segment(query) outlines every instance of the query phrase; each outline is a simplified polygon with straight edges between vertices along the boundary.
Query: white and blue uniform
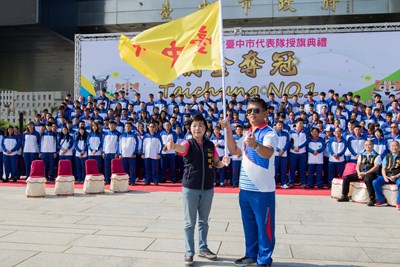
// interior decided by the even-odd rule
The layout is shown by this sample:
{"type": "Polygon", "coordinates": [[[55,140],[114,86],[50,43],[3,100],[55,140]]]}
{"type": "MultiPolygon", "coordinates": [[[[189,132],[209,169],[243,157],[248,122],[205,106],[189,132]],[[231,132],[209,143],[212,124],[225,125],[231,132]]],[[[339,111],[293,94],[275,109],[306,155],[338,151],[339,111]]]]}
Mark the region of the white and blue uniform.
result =
{"type": "MultiPolygon", "coordinates": [[[[239,197],[239,202],[241,210],[242,220],[246,242],[246,256],[257,261],[257,264],[272,264],[272,255],[275,244],[275,193],[274,164],[275,154],[273,153],[270,159],[260,157],[256,151],[244,144],[243,147],[243,157],[239,183],[240,190],[239,197]]],[[[278,139],[275,131],[265,123],[254,130],[253,135],[257,142],[265,146],[271,146],[275,150],[278,143],[278,139]]]]}
{"type": "Polygon", "coordinates": [[[17,161],[19,156],[17,152],[20,148],[21,147],[20,138],[17,136],[13,134],[14,135],[9,135],[5,136],[2,140],[1,146],[3,151],[3,160],[5,172],[5,179],[7,180],[11,178],[15,180],[16,180],[18,174],[17,171],[17,161]],[[8,151],[12,152],[8,155],[7,153],[8,151]]]}
{"type": "Polygon", "coordinates": [[[382,161],[384,157],[385,159],[386,154],[390,152],[390,151],[387,140],[386,139],[382,137],[379,139],[375,137],[372,140],[374,147],[374,151],[376,151],[380,156],[382,161]]]}
{"type": "Polygon", "coordinates": [[[87,140],[88,158],[90,159],[94,159],[98,162],[97,163],[99,169],[99,172],[103,173],[103,167],[102,148],[103,144],[102,143],[102,134],[100,133],[92,132],[88,134],[87,140]]]}
{"type": "Polygon", "coordinates": [[[59,159],[62,160],[70,160],[72,164],[73,156],[73,151],[74,141],[73,136],[70,135],[72,134],[68,134],[66,135],[60,135],[58,139],[57,148],[59,152],[59,159]],[[65,151],[64,155],[62,155],[62,151],[63,152],[65,151]]]}
{"type": "Polygon", "coordinates": [[[289,148],[289,134],[285,131],[278,131],[277,129],[276,133],[278,138],[278,141],[275,153],[275,182],[278,183],[278,179],[280,179],[281,185],[283,185],[287,184],[287,152],[289,148]],[[280,157],[279,154],[280,152],[284,152],[283,153],[280,157]]]}
{"type": "Polygon", "coordinates": [[[145,184],[149,184],[152,179],[156,185],[159,181],[158,159],[161,155],[161,150],[162,146],[160,136],[156,133],[152,135],[148,132],[143,139],[143,153],[145,160],[145,184]]]}
{"type": "Polygon", "coordinates": [[[334,177],[341,177],[343,173],[345,165],[344,153],[345,153],[347,147],[347,143],[345,139],[343,138],[342,137],[339,141],[336,137],[331,137],[329,140],[328,144],[329,160],[328,166],[329,170],[328,183],[330,186],[334,177]],[[337,160],[334,156],[334,154],[338,155],[339,157],[337,160]]]}
{"type": "MultiPolygon", "coordinates": [[[[220,135],[221,136],[217,137],[214,135],[212,135],[210,139],[210,141],[214,143],[216,150],[220,159],[221,160],[223,159],[224,153],[225,143],[224,136],[220,135]]],[[[214,171],[219,172],[219,185],[222,186],[224,185],[226,167],[225,167],[217,169],[216,167],[214,171]]],[[[216,184],[218,184],[217,181],[216,179],[216,184]]]]}
{"type": "Polygon", "coordinates": [[[305,185],[307,181],[306,174],[306,170],[307,156],[306,149],[308,142],[309,137],[307,132],[303,128],[303,130],[299,132],[295,130],[290,131],[289,136],[290,140],[289,141],[290,150],[289,159],[290,170],[289,177],[289,185],[293,185],[295,181],[295,172],[298,170],[300,178],[300,184],[305,185]],[[297,152],[293,149],[297,147],[300,150],[297,152]]]}
{"type": "Polygon", "coordinates": [[[85,164],[87,157],[87,146],[86,141],[87,143],[87,137],[77,135],[75,141],[74,140],[75,160],[75,172],[76,180],[79,182],[83,182],[85,178],[86,174],[85,168],[85,164]]]}
{"type": "Polygon", "coordinates": [[[119,145],[119,141],[121,133],[119,131],[115,130],[111,131],[111,130],[103,134],[103,142],[104,166],[104,171],[105,181],[106,183],[110,183],[111,179],[111,160],[115,158],[118,153],[119,145]]]}
{"type": "Polygon", "coordinates": [[[138,150],[138,142],[139,144],[138,138],[136,133],[132,131],[128,132],[125,132],[121,134],[119,145],[120,143],[119,153],[122,158],[123,165],[124,169],[125,172],[129,174],[129,180],[130,184],[134,184],[135,180],[136,155],[138,150]]]}
{"type": "MultiPolygon", "coordinates": [[[[161,157],[161,173],[160,182],[166,182],[167,169],[169,168],[171,171],[171,182],[175,183],[176,181],[176,173],[175,158],[175,154],[176,154],[174,150],[162,150],[161,157]]],[[[176,143],[178,138],[177,134],[173,131],[171,130],[168,132],[164,130],[160,134],[162,145],[162,147],[165,147],[168,142],[172,140],[175,144],[176,143]]]]}
{"type": "Polygon", "coordinates": [[[364,135],[359,135],[361,136],[357,138],[355,135],[351,135],[347,140],[347,147],[350,153],[350,156],[349,161],[355,163],[357,162],[357,156],[362,154],[361,153],[364,151],[364,144],[367,139],[368,138],[364,135]]]}
{"type": "Polygon", "coordinates": [[[57,134],[52,131],[45,130],[41,137],[39,148],[39,153],[41,154],[41,158],[44,162],[45,166],[45,177],[49,179],[49,181],[54,181],[55,176],[54,173],[55,159],[55,155],[57,152],[57,134]]]}
{"type": "Polygon", "coordinates": [[[322,181],[323,165],[324,161],[323,157],[323,153],[325,149],[325,141],[323,138],[319,137],[318,139],[312,139],[314,138],[309,139],[308,146],[307,145],[308,159],[308,187],[313,189],[314,185],[314,172],[316,175],[316,180],[318,188],[323,188],[323,179],[322,181]],[[319,154],[315,155],[314,154],[315,150],[319,154]]]}
{"type": "Polygon", "coordinates": [[[39,148],[40,136],[38,132],[34,130],[33,132],[26,132],[23,136],[22,144],[23,150],[23,155],[25,164],[26,174],[27,178],[30,174],[31,166],[32,162],[38,158],[39,148]]]}

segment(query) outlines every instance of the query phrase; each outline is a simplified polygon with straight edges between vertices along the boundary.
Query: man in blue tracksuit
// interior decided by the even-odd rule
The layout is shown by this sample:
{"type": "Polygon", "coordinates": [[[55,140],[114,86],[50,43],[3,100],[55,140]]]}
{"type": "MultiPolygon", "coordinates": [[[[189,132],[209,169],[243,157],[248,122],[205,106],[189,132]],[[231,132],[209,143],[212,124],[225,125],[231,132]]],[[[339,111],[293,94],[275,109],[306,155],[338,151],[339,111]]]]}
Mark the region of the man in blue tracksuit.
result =
{"type": "Polygon", "coordinates": [[[120,145],[119,154],[122,159],[124,171],[129,174],[129,181],[130,185],[134,185],[135,181],[136,156],[138,149],[138,143],[139,143],[137,135],[133,130],[132,132],[133,126],[131,122],[127,122],[125,125],[125,130],[122,134],[120,140],[120,145]]]}
{"type": "Polygon", "coordinates": [[[145,185],[150,185],[152,179],[157,187],[159,180],[159,175],[158,164],[161,157],[161,141],[160,137],[156,132],[156,127],[155,123],[151,122],[148,125],[149,129],[149,133],[145,134],[143,139],[142,148],[142,158],[144,159],[145,167],[145,185]]]}
{"type": "Polygon", "coordinates": [[[117,157],[118,155],[119,141],[121,133],[120,132],[116,130],[116,125],[117,126],[115,121],[110,121],[109,124],[110,129],[109,131],[104,133],[103,140],[103,149],[104,169],[105,183],[110,185],[111,177],[111,160],[117,157]]]}
{"type": "Polygon", "coordinates": [[[300,118],[296,120],[296,125],[294,130],[290,131],[289,135],[290,141],[290,151],[289,158],[290,166],[289,183],[289,187],[293,187],[295,179],[295,172],[298,171],[300,178],[300,184],[303,188],[307,186],[306,170],[307,160],[306,146],[307,147],[309,137],[307,132],[304,129],[304,120],[300,118]]]}
{"type": "MultiPolygon", "coordinates": [[[[235,265],[239,266],[256,265],[260,267],[272,266],[272,255],[275,245],[275,174],[274,163],[276,146],[279,142],[276,133],[264,120],[267,114],[267,105],[263,99],[252,99],[248,101],[247,109],[248,119],[252,127],[247,133],[244,141],[242,165],[239,184],[240,190],[239,199],[245,238],[246,251],[244,257],[235,261],[235,265]]],[[[243,152],[238,148],[231,132],[230,125],[225,122],[225,127],[227,127],[227,144],[232,155],[237,155],[243,152]]]]}
{"type": "Polygon", "coordinates": [[[161,173],[160,182],[166,182],[166,176],[168,167],[171,171],[171,182],[174,183],[176,182],[176,176],[175,155],[175,151],[171,150],[167,150],[166,146],[168,142],[172,141],[176,143],[178,138],[177,134],[171,129],[171,123],[167,121],[167,122],[164,123],[164,128],[165,130],[160,133],[161,140],[163,149],[162,148],[161,159],[161,173]]]}
{"type": "Polygon", "coordinates": [[[54,123],[48,122],[46,124],[46,129],[42,135],[41,138],[39,150],[39,157],[44,161],[45,169],[45,174],[46,180],[47,178],[49,182],[54,182],[55,175],[54,173],[55,159],[57,156],[57,134],[53,131],[52,130],[52,124],[54,123]]]}
{"type": "Polygon", "coordinates": [[[347,144],[346,140],[342,136],[342,129],[338,127],[334,131],[334,137],[330,137],[328,144],[329,160],[328,165],[329,169],[328,184],[328,188],[330,188],[334,177],[338,177],[342,176],[345,166],[345,162],[344,155],[347,148],[347,144]]]}
{"type": "Polygon", "coordinates": [[[283,129],[284,122],[280,120],[276,123],[275,130],[278,137],[278,143],[276,148],[275,157],[275,180],[277,184],[278,182],[279,177],[280,178],[281,186],[281,188],[286,189],[290,187],[287,184],[287,163],[289,144],[289,134],[285,131],[283,129]]]}

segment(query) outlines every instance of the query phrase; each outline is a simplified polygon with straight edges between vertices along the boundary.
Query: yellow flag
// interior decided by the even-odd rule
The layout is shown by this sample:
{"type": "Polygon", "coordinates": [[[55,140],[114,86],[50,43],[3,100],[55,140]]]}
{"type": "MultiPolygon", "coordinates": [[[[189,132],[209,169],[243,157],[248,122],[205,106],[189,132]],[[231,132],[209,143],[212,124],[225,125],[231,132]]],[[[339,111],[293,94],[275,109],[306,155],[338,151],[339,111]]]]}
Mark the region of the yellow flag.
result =
{"type": "Polygon", "coordinates": [[[210,5],[185,17],[154,27],[143,32],[132,39],[130,39],[124,35],[120,35],[119,48],[121,58],[137,70],[143,75],[158,84],[167,84],[183,73],[196,70],[217,70],[221,69],[220,56],[220,37],[219,4],[218,1],[210,5]]]}

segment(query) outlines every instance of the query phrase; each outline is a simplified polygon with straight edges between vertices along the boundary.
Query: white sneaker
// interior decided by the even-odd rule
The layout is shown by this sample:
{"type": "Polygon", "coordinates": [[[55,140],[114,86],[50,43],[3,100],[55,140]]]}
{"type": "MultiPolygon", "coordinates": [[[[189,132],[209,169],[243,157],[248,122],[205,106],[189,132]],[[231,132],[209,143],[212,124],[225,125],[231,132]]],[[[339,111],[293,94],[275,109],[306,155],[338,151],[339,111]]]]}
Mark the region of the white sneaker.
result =
{"type": "Polygon", "coordinates": [[[283,189],[288,189],[290,187],[286,184],[285,184],[280,187],[283,189]]]}

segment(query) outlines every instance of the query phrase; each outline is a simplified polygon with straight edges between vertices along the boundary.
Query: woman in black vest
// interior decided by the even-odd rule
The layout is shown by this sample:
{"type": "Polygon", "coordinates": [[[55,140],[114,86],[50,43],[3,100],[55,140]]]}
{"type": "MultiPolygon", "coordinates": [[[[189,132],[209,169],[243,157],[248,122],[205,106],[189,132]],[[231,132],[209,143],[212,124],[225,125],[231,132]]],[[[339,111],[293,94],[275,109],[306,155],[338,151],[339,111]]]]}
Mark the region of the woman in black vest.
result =
{"type": "Polygon", "coordinates": [[[219,168],[229,165],[230,157],[224,157],[222,162],[219,158],[213,143],[204,138],[207,127],[206,121],[201,114],[196,114],[190,122],[190,128],[193,138],[184,141],[180,144],[174,144],[172,141],[166,144],[168,150],[174,150],[183,156],[184,166],[184,172],[182,180],[182,190],[184,211],[185,254],[185,262],[186,266],[191,266],[193,262],[194,250],[194,230],[196,221],[197,213],[199,214],[198,226],[199,232],[199,257],[215,260],[217,259],[217,255],[210,251],[207,244],[208,224],[208,220],[211,208],[214,191],[213,187],[214,183],[214,167],[219,168]]]}

